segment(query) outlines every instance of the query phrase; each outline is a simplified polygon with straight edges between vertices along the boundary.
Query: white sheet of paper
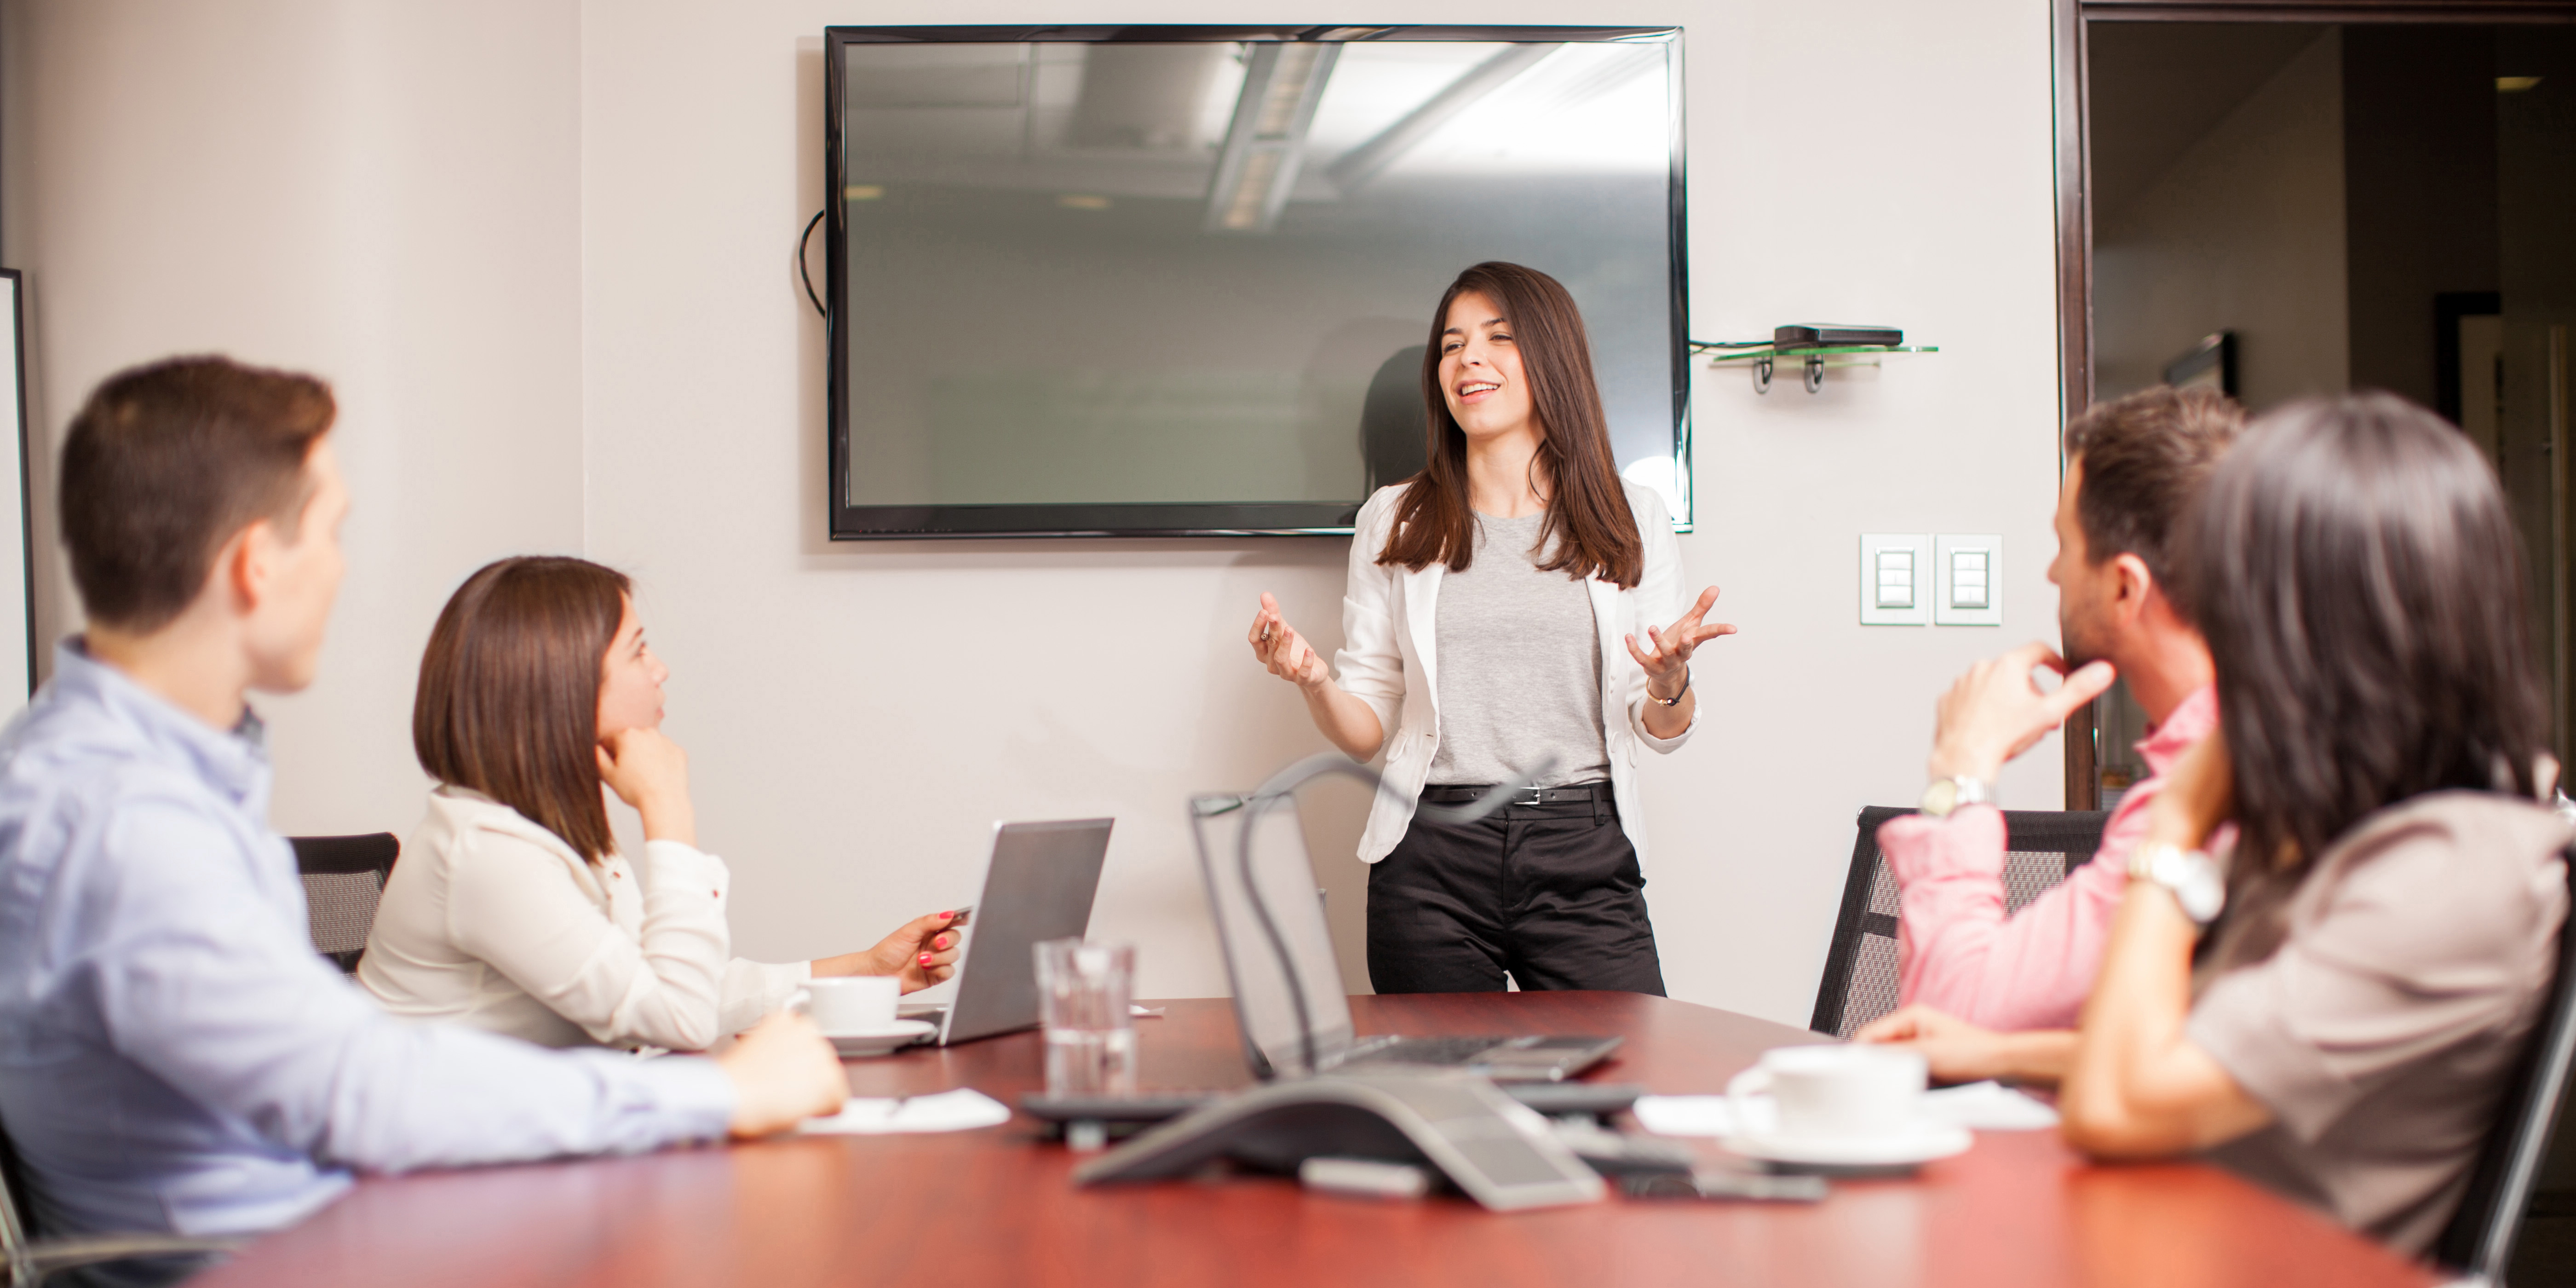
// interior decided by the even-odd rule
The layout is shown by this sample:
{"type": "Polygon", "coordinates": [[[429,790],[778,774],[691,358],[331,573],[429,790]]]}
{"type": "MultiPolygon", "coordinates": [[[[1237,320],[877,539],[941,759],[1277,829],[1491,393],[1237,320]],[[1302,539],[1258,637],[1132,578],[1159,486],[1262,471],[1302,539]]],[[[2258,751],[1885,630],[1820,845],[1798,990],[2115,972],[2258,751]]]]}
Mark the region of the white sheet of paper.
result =
{"type": "MultiPolygon", "coordinates": [[[[1983,1131],[2035,1130],[2057,1125],[2057,1111],[2027,1094],[1987,1081],[1928,1091],[1921,1102],[1924,1118],[1983,1131]]],[[[1631,1110],[1645,1130],[1664,1135],[1724,1137],[1738,1133],[1738,1119],[1728,1098],[1720,1095],[1642,1096],[1631,1110]]],[[[1758,1110],[1767,1106],[1767,1098],[1757,1098],[1752,1108],[1758,1110]]]]}
{"type": "Polygon", "coordinates": [[[1735,1116],[1727,1097],[1718,1095],[1650,1096],[1639,1098],[1632,1107],[1633,1114],[1647,1131],[1667,1135],[1724,1137],[1735,1134],[1735,1116]]]}
{"type": "Polygon", "coordinates": [[[1978,1131],[2009,1131],[2038,1130],[2056,1125],[2060,1118],[2053,1108],[2027,1094],[1989,1080],[1929,1091],[1923,1099],[1924,1115],[1978,1131]]]}
{"type": "Polygon", "coordinates": [[[948,1092],[900,1099],[850,1097],[837,1115],[806,1120],[798,1129],[803,1134],[883,1134],[961,1131],[1000,1125],[1010,1120],[1009,1108],[973,1089],[962,1088],[948,1092]]]}

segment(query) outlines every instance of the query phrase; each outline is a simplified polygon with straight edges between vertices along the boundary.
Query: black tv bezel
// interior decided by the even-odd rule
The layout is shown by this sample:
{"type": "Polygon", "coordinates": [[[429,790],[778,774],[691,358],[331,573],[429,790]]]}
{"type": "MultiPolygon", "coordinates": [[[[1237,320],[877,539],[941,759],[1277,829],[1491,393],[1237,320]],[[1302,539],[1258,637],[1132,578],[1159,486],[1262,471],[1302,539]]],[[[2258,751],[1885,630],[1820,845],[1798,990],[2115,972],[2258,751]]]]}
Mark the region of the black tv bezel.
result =
{"type": "Polygon", "coordinates": [[[1689,484],[1692,453],[1687,312],[1687,253],[1682,27],[1355,25],[1208,26],[1126,25],[833,26],[825,28],[825,221],[827,247],[828,455],[826,510],[832,541],[1034,537],[1193,537],[1267,535],[1349,535],[1360,503],[1164,503],[863,506],[848,503],[850,366],[836,322],[849,296],[848,234],[842,140],[845,49],[854,44],[919,43],[1362,41],[1389,39],[1455,41],[1669,42],[1671,174],[1669,189],[1670,298],[1675,461],[1684,485],[1682,512],[1674,517],[1676,530],[1689,531],[1696,499],[1689,484]]]}

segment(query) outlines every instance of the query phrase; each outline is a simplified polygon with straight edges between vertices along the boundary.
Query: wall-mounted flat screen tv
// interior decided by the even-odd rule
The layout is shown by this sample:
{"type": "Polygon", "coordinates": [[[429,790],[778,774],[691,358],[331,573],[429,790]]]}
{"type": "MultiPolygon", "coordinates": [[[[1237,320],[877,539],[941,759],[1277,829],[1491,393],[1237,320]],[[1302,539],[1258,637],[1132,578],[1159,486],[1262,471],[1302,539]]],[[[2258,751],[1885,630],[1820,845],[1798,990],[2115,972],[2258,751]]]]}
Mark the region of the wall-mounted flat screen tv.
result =
{"type": "Polygon", "coordinates": [[[1621,474],[1661,493],[1680,527],[1690,523],[1683,206],[1681,38],[1678,28],[1241,27],[831,27],[826,38],[831,536],[839,538],[1348,532],[1362,500],[1422,468],[1427,430],[1420,369],[1438,296],[1461,269],[1487,259],[1528,264],[1564,282],[1582,309],[1621,474]]]}

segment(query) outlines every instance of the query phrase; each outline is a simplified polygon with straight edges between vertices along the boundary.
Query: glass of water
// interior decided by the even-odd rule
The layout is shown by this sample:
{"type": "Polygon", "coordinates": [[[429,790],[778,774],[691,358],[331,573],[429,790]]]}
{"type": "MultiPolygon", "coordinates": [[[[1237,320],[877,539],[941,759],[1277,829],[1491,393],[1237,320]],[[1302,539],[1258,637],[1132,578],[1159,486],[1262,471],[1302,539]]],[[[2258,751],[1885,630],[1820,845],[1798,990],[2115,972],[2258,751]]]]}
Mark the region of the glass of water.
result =
{"type": "Polygon", "coordinates": [[[1134,973],[1134,947],[1068,938],[1036,943],[1034,950],[1044,1032],[1046,1089],[1053,1096],[1133,1096],[1136,1092],[1136,1037],[1130,1008],[1134,973]]]}

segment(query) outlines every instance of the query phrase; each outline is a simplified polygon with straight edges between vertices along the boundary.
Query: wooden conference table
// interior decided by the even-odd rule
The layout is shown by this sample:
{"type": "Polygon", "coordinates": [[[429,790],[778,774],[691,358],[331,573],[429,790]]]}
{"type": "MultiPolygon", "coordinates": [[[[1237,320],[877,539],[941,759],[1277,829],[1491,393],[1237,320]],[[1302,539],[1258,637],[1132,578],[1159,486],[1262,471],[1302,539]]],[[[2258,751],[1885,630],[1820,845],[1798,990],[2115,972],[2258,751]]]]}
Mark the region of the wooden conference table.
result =
{"type": "MultiPolygon", "coordinates": [[[[1974,1149],[1907,1180],[1845,1181],[1816,1206],[1622,1199],[1509,1215],[1489,1213],[1458,1197],[1389,1204],[1307,1194],[1289,1180],[1255,1178],[1098,1188],[1071,1185],[1072,1156],[1021,1116],[1002,1127],[959,1134],[793,1138],[624,1158],[370,1179],[299,1227],[269,1237],[192,1283],[207,1288],[645,1285],[1265,1285],[1622,1285],[1734,1283],[1905,1288],[1910,1285],[2426,1285],[2437,1278],[2314,1214],[2198,1163],[2089,1167],[2049,1132],[1980,1133],[1974,1149]]],[[[1688,1003],[1615,992],[1353,997],[1363,1033],[1613,1032],[1629,1036],[1616,1062],[1593,1076],[1673,1093],[1713,1093],[1767,1047],[1819,1040],[1804,1031],[1688,1003]]],[[[971,1086],[1010,1104],[1043,1082],[1035,1033],[847,1064],[854,1095],[903,1095],[971,1086]]],[[[1189,999],[1138,1025],[1146,1087],[1227,1087],[1247,1081],[1228,1002],[1189,999]]]]}

